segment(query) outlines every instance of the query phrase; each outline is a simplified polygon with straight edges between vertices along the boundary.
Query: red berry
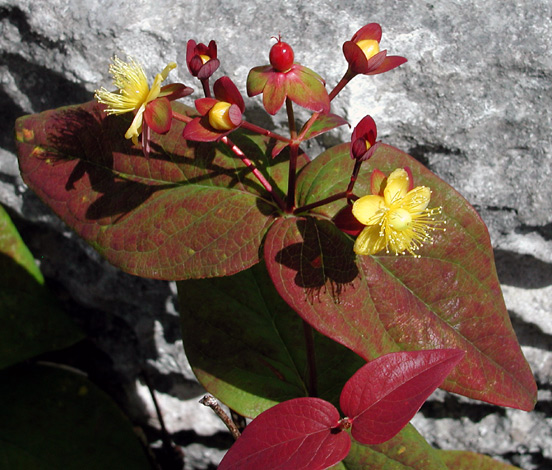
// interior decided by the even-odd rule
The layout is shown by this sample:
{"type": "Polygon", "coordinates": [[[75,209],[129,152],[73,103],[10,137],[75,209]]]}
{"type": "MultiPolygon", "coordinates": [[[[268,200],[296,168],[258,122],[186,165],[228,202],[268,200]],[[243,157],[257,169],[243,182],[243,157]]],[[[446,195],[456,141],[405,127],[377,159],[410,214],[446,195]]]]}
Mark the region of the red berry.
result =
{"type": "Polygon", "coordinates": [[[282,41],[278,37],[278,42],[272,46],[269,55],[269,59],[271,64],[277,71],[281,72],[285,72],[289,71],[293,64],[294,60],[294,54],[292,49],[290,45],[282,41]]]}

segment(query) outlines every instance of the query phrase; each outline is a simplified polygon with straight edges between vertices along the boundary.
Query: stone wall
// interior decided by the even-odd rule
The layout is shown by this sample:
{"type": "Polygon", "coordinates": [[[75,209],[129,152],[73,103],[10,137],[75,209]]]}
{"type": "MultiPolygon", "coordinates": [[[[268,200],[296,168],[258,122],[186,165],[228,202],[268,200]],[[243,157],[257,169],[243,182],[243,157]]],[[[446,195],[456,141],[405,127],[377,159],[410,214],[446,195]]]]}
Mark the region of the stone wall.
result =
{"type": "MultiPolygon", "coordinates": [[[[417,0],[377,1],[346,0],[276,1],[167,0],[1,0],[0,13],[0,202],[8,207],[23,236],[39,260],[47,281],[91,338],[76,355],[78,364],[112,393],[154,441],[158,424],[143,376],[145,372],[155,387],[169,429],[188,454],[187,468],[208,468],[216,463],[230,442],[220,423],[196,402],[201,392],[186,361],[181,345],[174,285],[127,276],[106,263],[70,231],[22,184],[14,155],[13,124],[17,116],[90,100],[96,87],[111,85],[107,69],[111,56],[135,56],[153,76],[172,60],[180,65],[170,78],[198,88],[186,72],[185,47],[188,38],[202,42],[217,39],[222,66],[217,74],[228,74],[243,90],[249,68],[267,63],[271,37],[279,34],[295,48],[296,60],[322,74],[332,87],[346,69],[340,45],[364,24],[377,21],[383,26],[382,48],[408,58],[408,63],[385,75],[356,78],[335,102],[335,110],[354,124],[369,112],[376,120],[381,139],[412,154],[457,189],[477,208],[488,225],[506,301],[520,341],[539,383],[539,403],[533,413],[501,409],[437,392],[413,422],[432,444],[444,449],[467,449],[483,452],[530,470],[552,468],[552,200],[549,182],[552,175],[551,153],[552,97],[552,4],[546,0],[461,0],[434,2],[417,0]]],[[[271,125],[258,99],[248,100],[248,115],[271,125]]],[[[309,149],[314,152],[349,136],[346,129],[309,149]]],[[[281,126],[283,115],[277,115],[271,124],[281,126]]]]}

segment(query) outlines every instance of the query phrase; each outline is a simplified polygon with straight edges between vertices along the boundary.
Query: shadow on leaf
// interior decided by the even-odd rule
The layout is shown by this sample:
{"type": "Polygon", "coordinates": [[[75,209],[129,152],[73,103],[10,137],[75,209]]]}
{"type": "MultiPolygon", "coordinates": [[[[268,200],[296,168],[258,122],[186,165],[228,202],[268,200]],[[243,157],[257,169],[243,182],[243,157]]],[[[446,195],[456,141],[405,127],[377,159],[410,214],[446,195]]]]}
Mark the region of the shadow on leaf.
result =
{"type": "Polygon", "coordinates": [[[302,287],[313,297],[319,297],[322,291],[329,292],[335,303],[339,303],[339,297],[347,285],[351,283],[359,274],[354,255],[349,241],[332,223],[312,218],[297,219],[296,226],[303,241],[299,243],[293,243],[276,253],[275,261],[296,272],[294,281],[297,286],[302,287]]]}

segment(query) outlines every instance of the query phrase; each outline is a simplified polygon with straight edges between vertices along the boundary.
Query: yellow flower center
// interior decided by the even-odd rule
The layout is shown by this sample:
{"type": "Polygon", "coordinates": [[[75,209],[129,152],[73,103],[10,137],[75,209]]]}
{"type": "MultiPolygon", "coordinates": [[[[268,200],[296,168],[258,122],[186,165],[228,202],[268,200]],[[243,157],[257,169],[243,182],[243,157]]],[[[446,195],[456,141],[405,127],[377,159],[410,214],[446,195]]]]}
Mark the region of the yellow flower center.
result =
{"type": "Polygon", "coordinates": [[[203,64],[204,64],[210,60],[211,60],[211,57],[207,55],[201,54],[200,53],[199,57],[201,60],[203,64]]]}
{"type": "Polygon", "coordinates": [[[365,55],[367,60],[368,60],[375,55],[380,52],[378,41],[371,39],[367,39],[365,40],[361,40],[356,43],[361,49],[365,55]]]}
{"type": "Polygon", "coordinates": [[[235,126],[230,119],[229,112],[231,105],[229,102],[219,101],[212,107],[208,114],[209,122],[214,129],[222,131],[226,131],[234,128],[235,126]]]}
{"type": "Polygon", "coordinates": [[[399,209],[391,210],[388,216],[388,225],[393,229],[398,231],[402,231],[408,228],[412,221],[412,217],[410,213],[406,210],[402,208],[397,208],[399,209]]]}

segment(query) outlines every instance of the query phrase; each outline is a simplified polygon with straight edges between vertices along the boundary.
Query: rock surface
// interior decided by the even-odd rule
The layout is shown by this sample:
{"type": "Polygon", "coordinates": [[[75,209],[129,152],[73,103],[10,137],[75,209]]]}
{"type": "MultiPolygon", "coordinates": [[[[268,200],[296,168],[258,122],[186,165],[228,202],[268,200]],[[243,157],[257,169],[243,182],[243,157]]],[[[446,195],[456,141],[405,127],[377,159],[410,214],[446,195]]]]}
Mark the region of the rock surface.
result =
{"type": "MultiPolygon", "coordinates": [[[[195,86],[186,71],[184,46],[190,37],[202,43],[216,38],[222,64],[218,74],[227,74],[244,90],[248,69],[266,63],[272,36],[279,34],[294,47],[297,60],[323,75],[332,87],[346,69],[340,45],[365,23],[379,22],[383,28],[382,47],[408,58],[408,63],[393,72],[380,76],[355,78],[335,102],[335,111],[354,124],[369,112],[376,120],[381,139],[412,154],[462,193],[479,211],[489,227],[506,301],[522,346],[536,375],[540,389],[536,412],[526,413],[498,408],[437,393],[416,418],[414,423],[435,447],[474,450],[514,463],[525,470],[552,468],[552,379],[552,199],[548,184],[552,176],[552,3],[539,0],[466,0],[461,2],[395,1],[315,0],[311,2],[244,0],[235,1],[103,0],[1,0],[0,15],[0,202],[8,207],[50,284],[91,337],[89,367],[105,383],[113,383],[113,395],[148,431],[150,440],[155,440],[158,425],[143,375],[147,373],[164,409],[167,427],[187,454],[186,469],[213,468],[230,442],[219,423],[196,403],[201,392],[186,361],[181,345],[174,286],[126,275],[111,267],[69,230],[25,186],[18,175],[12,131],[17,116],[90,100],[94,89],[111,83],[106,67],[113,55],[137,57],[153,76],[173,59],[180,65],[170,78],[195,86]]],[[[323,139],[321,147],[349,137],[347,129],[323,139]]],[[[249,116],[262,117],[259,99],[248,101],[249,116]]],[[[273,126],[282,125],[281,113],[273,119],[273,126]]]]}

